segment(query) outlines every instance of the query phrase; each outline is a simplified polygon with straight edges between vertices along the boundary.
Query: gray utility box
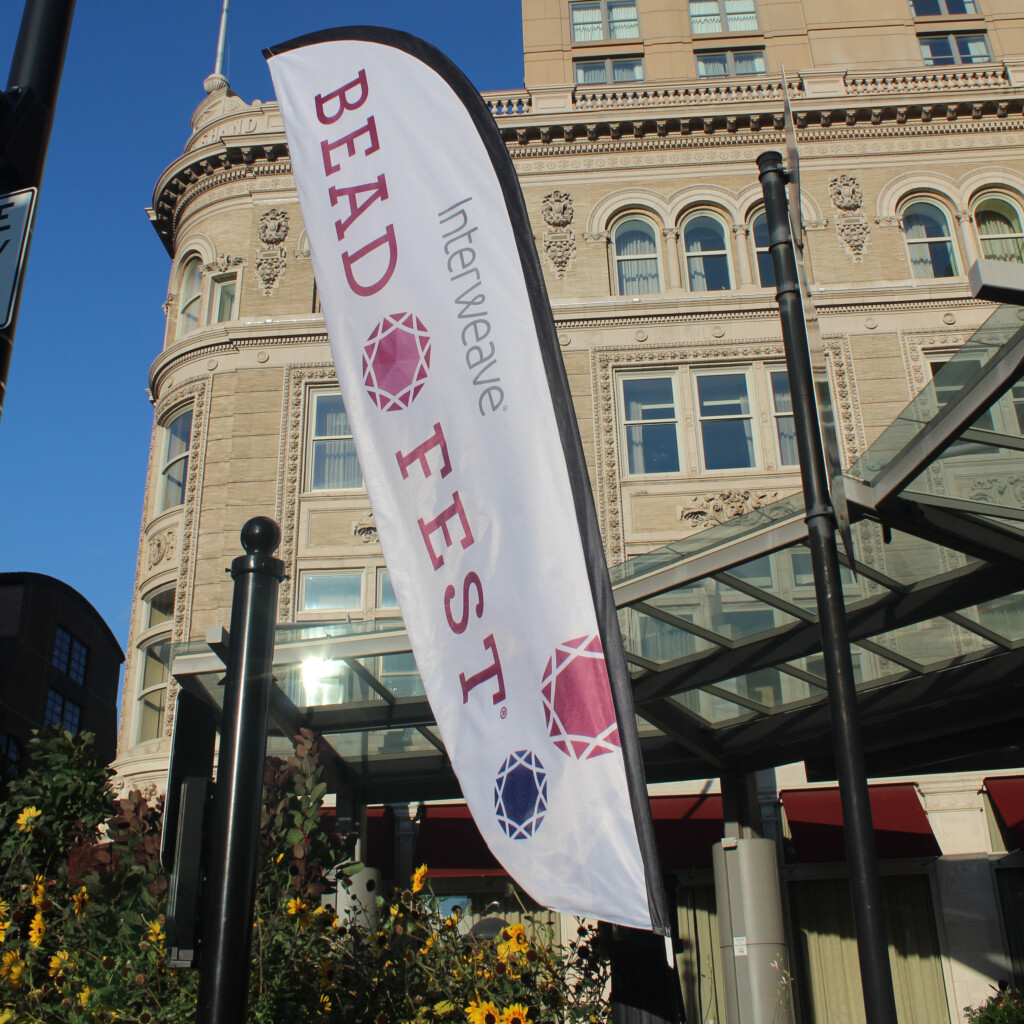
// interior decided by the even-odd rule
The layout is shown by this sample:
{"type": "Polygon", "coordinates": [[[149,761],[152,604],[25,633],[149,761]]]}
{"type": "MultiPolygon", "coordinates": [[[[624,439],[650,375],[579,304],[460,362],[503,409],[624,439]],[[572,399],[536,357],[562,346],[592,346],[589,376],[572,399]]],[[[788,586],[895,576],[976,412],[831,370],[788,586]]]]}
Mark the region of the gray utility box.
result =
{"type": "Polygon", "coordinates": [[[726,838],[712,847],[720,947],[726,999],[727,1024],[794,1024],[792,982],[788,973],[790,962],[785,939],[776,847],[772,840],[726,838]]]}

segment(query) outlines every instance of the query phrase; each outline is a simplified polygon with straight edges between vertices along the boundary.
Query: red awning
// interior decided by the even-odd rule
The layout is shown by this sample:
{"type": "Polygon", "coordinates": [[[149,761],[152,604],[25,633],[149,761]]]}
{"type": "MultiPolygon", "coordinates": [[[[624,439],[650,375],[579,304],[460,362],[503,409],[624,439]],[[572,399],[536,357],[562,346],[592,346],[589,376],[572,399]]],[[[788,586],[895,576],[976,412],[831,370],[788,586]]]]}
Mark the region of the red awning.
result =
{"type": "MultiPolygon", "coordinates": [[[[464,804],[426,805],[418,827],[414,858],[415,865],[427,863],[430,877],[503,877],[507,874],[491,854],[464,804]]],[[[650,800],[656,841],[663,864],[667,869],[711,868],[711,846],[723,836],[722,798],[715,794],[691,796],[656,796],[650,800]]],[[[394,833],[392,815],[381,807],[367,808],[366,862],[382,869],[388,878],[394,864],[394,833]]]]}
{"type": "MultiPolygon", "coordinates": [[[[915,786],[911,784],[870,785],[869,795],[875,834],[878,858],[933,857],[941,854],[915,786]]],[[[786,790],[780,794],[797,859],[800,863],[839,862],[846,860],[839,788],[786,790]]]]}
{"type": "Polygon", "coordinates": [[[1018,848],[1024,848],[1024,776],[984,778],[984,787],[1010,835],[1018,848]]]}
{"type": "Polygon", "coordinates": [[[650,799],[655,838],[663,868],[670,870],[712,867],[712,846],[722,839],[724,828],[721,796],[717,794],[702,794],[694,796],[655,796],[650,799]]]}

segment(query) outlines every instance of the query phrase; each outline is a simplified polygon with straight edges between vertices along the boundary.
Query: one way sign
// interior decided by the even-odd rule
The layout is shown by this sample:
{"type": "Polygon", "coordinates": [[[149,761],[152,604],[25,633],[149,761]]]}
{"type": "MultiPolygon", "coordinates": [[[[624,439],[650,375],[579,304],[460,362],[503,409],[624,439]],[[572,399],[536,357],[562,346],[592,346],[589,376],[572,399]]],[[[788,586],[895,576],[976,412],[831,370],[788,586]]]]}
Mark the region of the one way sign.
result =
{"type": "Polygon", "coordinates": [[[24,265],[28,246],[37,191],[35,187],[0,195],[0,329],[6,329],[11,323],[20,279],[24,265]]]}

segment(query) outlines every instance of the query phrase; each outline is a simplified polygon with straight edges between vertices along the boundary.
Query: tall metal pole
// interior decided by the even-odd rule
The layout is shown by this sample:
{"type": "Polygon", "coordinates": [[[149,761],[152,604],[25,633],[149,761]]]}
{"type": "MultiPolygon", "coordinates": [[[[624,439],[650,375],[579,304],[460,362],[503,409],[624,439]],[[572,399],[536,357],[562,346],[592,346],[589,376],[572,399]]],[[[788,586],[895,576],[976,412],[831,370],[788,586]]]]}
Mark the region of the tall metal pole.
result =
{"type": "Polygon", "coordinates": [[[867,783],[857,711],[856,694],[835,538],[836,525],[829,502],[828,481],[817,423],[817,412],[802,304],[790,230],[785,190],[786,178],[781,154],[770,150],[757,158],[764,199],[771,256],[775,275],[802,480],[832,726],[866,1017],[871,1024],[897,1024],[896,1012],[867,783]]]}
{"type": "MultiPolygon", "coordinates": [[[[0,99],[0,195],[19,189],[38,188],[41,182],[74,9],[75,0],[26,0],[5,94],[0,99]]],[[[0,417],[3,409],[23,278],[19,278],[9,323],[0,330],[0,417]]]]}
{"type": "Polygon", "coordinates": [[[225,679],[223,726],[213,806],[213,827],[204,904],[197,1024],[242,1024],[246,1018],[256,874],[256,860],[272,676],[274,632],[279,584],[285,573],[284,562],[272,556],[280,541],[280,530],[274,521],[263,516],[248,520],[240,535],[246,554],[232,561],[231,572],[235,582],[231,618],[228,664],[225,679]]]}

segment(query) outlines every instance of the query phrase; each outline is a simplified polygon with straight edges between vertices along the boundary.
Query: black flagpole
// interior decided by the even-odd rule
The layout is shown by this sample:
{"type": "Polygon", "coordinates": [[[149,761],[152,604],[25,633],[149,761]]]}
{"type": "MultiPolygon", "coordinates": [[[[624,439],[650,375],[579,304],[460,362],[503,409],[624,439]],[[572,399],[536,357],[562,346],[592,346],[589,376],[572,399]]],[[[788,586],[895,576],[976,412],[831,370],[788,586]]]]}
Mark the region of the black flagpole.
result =
{"type": "Polygon", "coordinates": [[[771,150],[758,157],[787,364],[806,513],[835,751],[866,1018],[872,1024],[897,1024],[897,1020],[874,837],[857,708],[856,694],[835,536],[836,525],[830,499],[818,421],[804,317],[789,222],[785,189],[786,177],[781,154],[771,150]]]}

